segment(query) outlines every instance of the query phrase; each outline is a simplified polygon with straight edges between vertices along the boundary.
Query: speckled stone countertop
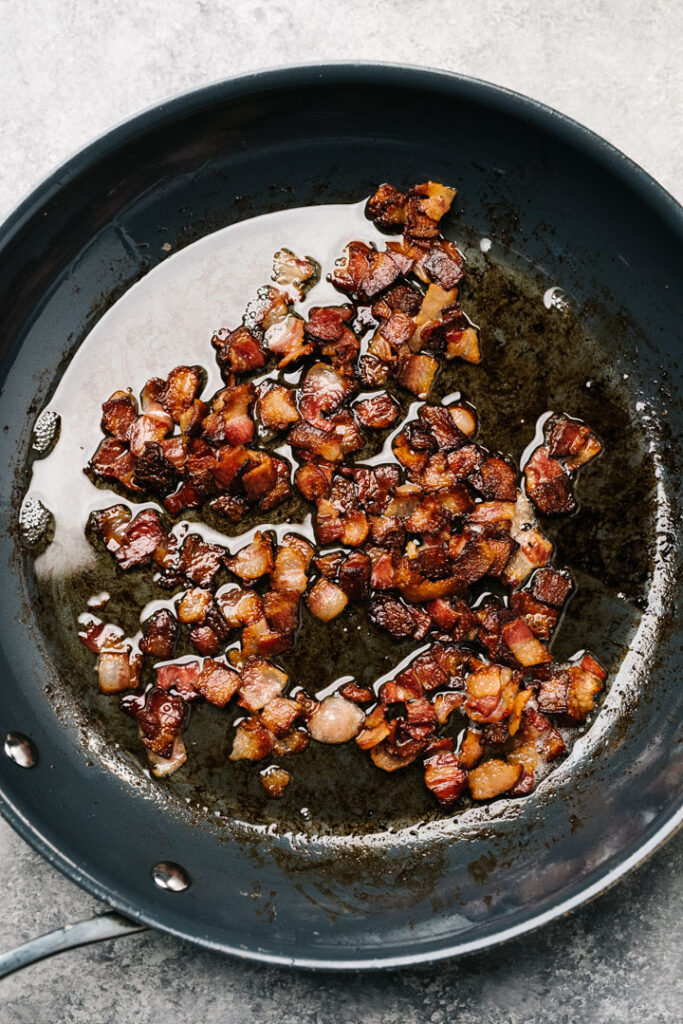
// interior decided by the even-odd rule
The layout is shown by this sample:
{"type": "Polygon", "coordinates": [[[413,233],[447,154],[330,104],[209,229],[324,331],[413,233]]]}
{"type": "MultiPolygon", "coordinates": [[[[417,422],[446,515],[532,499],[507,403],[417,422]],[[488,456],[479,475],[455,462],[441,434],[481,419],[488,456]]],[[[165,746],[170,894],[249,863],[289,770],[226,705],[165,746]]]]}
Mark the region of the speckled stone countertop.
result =
{"type": "MultiPolygon", "coordinates": [[[[170,95],[220,78],[263,67],[328,60],[383,60],[441,67],[487,79],[537,98],[576,118],[617,145],[679,198],[683,192],[680,158],[680,112],[683,99],[683,65],[680,54],[683,8],[667,0],[568,0],[388,0],[324,0],[271,5],[265,0],[151,0],[143,4],[125,0],[32,0],[31,5],[0,0],[0,135],[3,156],[0,180],[0,218],[56,165],[109,126],[170,95]]],[[[368,1024],[487,1024],[678,1024],[683,1018],[681,955],[683,932],[683,835],[679,835],[621,884],[572,916],[497,950],[438,967],[353,977],[303,974],[222,959],[159,934],[145,933],[70,952],[0,982],[0,1024],[51,1024],[249,1022],[368,1024]]],[[[0,950],[97,911],[101,906],[50,867],[0,820],[1,905],[0,950]]]]}

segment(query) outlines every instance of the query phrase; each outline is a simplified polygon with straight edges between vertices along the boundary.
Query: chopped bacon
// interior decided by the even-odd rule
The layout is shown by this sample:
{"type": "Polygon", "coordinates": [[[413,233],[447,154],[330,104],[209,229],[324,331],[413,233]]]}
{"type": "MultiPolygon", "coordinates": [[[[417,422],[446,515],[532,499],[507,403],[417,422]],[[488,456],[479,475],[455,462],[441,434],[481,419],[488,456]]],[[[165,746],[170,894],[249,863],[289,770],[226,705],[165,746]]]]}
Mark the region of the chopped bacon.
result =
{"type": "Polygon", "coordinates": [[[199,587],[209,587],[212,583],[220,568],[226,551],[221,546],[208,543],[202,540],[198,534],[188,534],[183,544],[178,565],[178,572],[199,587]]]}
{"type": "Polygon", "coordinates": [[[177,621],[167,609],[161,609],[150,617],[143,626],[144,635],[140,641],[140,649],[143,653],[159,658],[169,658],[173,656],[179,632],[177,621]]]}
{"type": "Polygon", "coordinates": [[[305,294],[317,280],[319,276],[319,267],[311,257],[298,257],[288,248],[282,248],[275,253],[273,263],[273,279],[277,284],[290,289],[294,298],[299,300],[303,299],[305,294]]]}
{"type": "Polygon", "coordinates": [[[279,738],[288,735],[295,723],[304,713],[300,704],[294,700],[280,696],[276,696],[265,705],[260,713],[260,721],[273,735],[279,738]]]}
{"type": "Polygon", "coordinates": [[[127,441],[129,430],[137,416],[137,403],[134,397],[130,392],[118,390],[102,405],[102,429],[120,441],[127,441]]]}
{"type": "Polygon", "coordinates": [[[384,362],[376,356],[368,354],[360,357],[358,373],[361,383],[370,388],[384,386],[387,382],[389,378],[390,367],[384,362]]]}
{"type": "Polygon", "coordinates": [[[227,387],[218,392],[212,403],[212,412],[202,421],[202,432],[205,439],[214,444],[228,444],[234,446],[247,444],[254,439],[254,424],[249,412],[254,403],[255,391],[253,384],[241,384],[227,387]]]}
{"type": "Polygon", "coordinates": [[[495,457],[488,457],[481,464],[468,478],[469,482],[488,500],[507,501],[514,501],[517,493],[517,474],[514,468],[502,459],[495,457]]]}
{"type": "Polygon", "coordinates": [[[151,509],[145,509],[132,519],[122,531],[112,532],[113,517],[108,514],[113,510],[94,514],[94,521],[99,531],[102,522],[101,532],[103,539],[108,536],[107,546],[121,568],[125,570],[138,566],[148,564],[164,537],[164,532],[158,511],[151,509]]]}
{"type": "Polygon", "coordinates": [[[261,348],[258,338],[243,325],[233,331],[218,330],[211,339],[211,343],[217,350],[217,362],[224,376],[251,372],[265,365],[265,356],[261,348]]]}
{"type": "Polygon", "coordinates": [[[540,568],[534,574],[531,581],[531,593],[536,600],[560,609],[566,601],[573,587],[573,582],[567,572],[551,568],[540,568]]]}
{"type": "Polygon", "coordinates": [[[349,601],[343,589],[321,576],[313,586],[306,599],[309,610],[317,618],[324,622],[329,622],[343,611],[349,601]]]}
{"type": "Polygon", "coordinates": [[[366,716],[362,729],[355,738],[356,744],[363,750],[368,750],[383,742],[391,733],[391,728],[386,719],[385,712],[385,707],[382,705],[378,705],[366,716]]]}
{"type": "Polygon", "coordinates": [[[563,415],[550,421],[546,428],[546,433],[549,455],[554,458],[566,458],[565,466],[571,472],[576,470],[599,454],[602,447],[599,441],[587,425],[563,415]]]}
{"type": "Polygon", "coordinates": [[[324,699],[308,719],[308,729],[313,739],[323,743],[334,744],[347,742],[357,736],[363,724],[365,716],[362,710],[354,703],[334,693],[324,699]]]}
{"type": "Polygon", "coordinates": [[[538,601],[527,592],[521,591],[512,594],[510,600],[510,606],[513,612],[523,620],[529,628],[540,640],[548,641],[558,620],[559,614],[557,609],[538,601]]]}
{"type": "Polygon", "coordinates": [[[270,657],[292,648],[294,643],[294,634],[290,632],[282,632],[272,629],[264,615],[262,618],[244,628],[242,634],[242,652],[244,656],[255,655],[260,655],[264,657],[270,657]]]}
{"type": "Polygon", "coordinates": [[[339,570],[339,586],[349,600],[361,602],[368,594],[372,564],[369,555],[360,551],[353,551],[341,564],[339,570]]]}
{"type": "Polygon", "coordinates": [[[186,591],[181,600],[178,606],[178,620],[184,624],[199,622],[203,621],[212,603],[212,595],[210,591],[200,588],[195,587],[186,591]]]}
{"type": "Polygon", "coordinates": [[[186,705],[182,699],[155,686],[146,694],[144,706],[136,715],[141,732],[142,744],[156,754],[169,759],[172,755],[175,738],[179,735],[185,719],[186,705]]]}
{"type": "Polygon", "coordinates": [[[458,756],[463,767],[469,770],[475,766],[484,754],[484,747],[481,734],[476,728],[469,727],[464,736],[458,756]]]}
{"type": "Polygon", "coordinates": [[[275,591],[292,592],[300,596],[305,591],[308,582],[307,571],[313,556],[313,548],[308,542],[294,534],[286,534],[278,548],[271,574],[271,585],[275,591]]]}
{"type": "Polygon", "coordinates": [[[112,650],[119,651],[129,649],[129,645],[124,637],[123,629],[111,623],[104,623],[94,618],[83,626],[85,627],[78,634],[81,643],[89,650],[94,653],[99,653],[104,650],[112,650]]]}
{"type": "Polygon", "coordinates": [[[551,661],[552,657],[545,647],[540,642],[526,623],[521,618],[516,618],[502,627],[502,635],[505,642],[521,665],[527,667],[551,661]]]}
{"type": "Polygon", "coordinates": [[[381,229],[389,231],[397,230],[404,225],[407,212],[407,196],[386,182],[380,186],[367,202],[366,213],[381,229]]]}
{"type": "Polygon", "coordinates": [[[251,543],[242,549],[233,557],[226,559],[225,563],[228,569],[244,581],[253,581],[272,571],[274,564],[272,541],[269,536],[257,531],[251,543]]]}
{"type": "Polygon", "coordinates": [[[102,650],[99,655],[97,664],[98,680],[100,691],[106,694],[116,693],[128,689],[135,689],[138,685],[141,666],[141,659],[139,655],[131,655],[128,651],[124,652],[107,650],[102,650]]]}
{"type": "Polygon", "coordinates": [[[127,446],[124,442],[108,436],[102,442],[90,461],[90,466],[96,476],[109,480],[114,480],[130,491],[139,491],[140,489],[134,482],[135,462],[127,446]]]}
{"type": "Polygon", "coordinates": [[[422,266],[429,280],[444,289],[455,289],[464,275],[463,264],[463,258],[456,246],[451,242],[444,240],[433,242],[422,262],[422,266]]]}
{"type": "Polygon", "coordinates": [[[445,808],[451,807],[462,794],[467,784],[468,774],[463,768],[457,756],[448,751],[435,754],[425,760],[425,784],[435,797],[440,805],[445,808]]]}
{"type": "Polygon", "coordinates": [[[295,391],[290,388],[274,384],[261,393],[257,405],[257,416],[262,426],[269,430],[277,431],[286,429],[293,424],[298,422],[300,417],[297,409],[295,391]]]}
{"type": "Polygon", "coordinates": [[[164,691],[174,690],[184,701],[188,702],[197,698],[198,693],[196,685],[201,669],[198,661],[192,661],[158,666],[156,670],[156,684],[158,688],[164,691]]]}
{"type": "Polygon", "coordinates": [[[477,364],[482,360],[479,334],[478,329],[471,325],[463,328],[457,325],[448,324],[443,328],[444,342],[444,355],[447,360],[458,358],[470,363],[477,364]]]}
{"type": "Polygon", "coordinates": [[[356,389],[355,383],[327,364],[323,363],[316,363],[308,371],[301,387],[299,409],[302,418],[312,425],[324,431],[333,431],[332,422],[322,414],[334,412],[356,389]]]}
{"type": "Polygon", "coordinates": [[[289,430],[288,439],[291,446],[305,455],[318,458],[330,462],[336,462],[342,459],[342,441],[335,433],[320,429],[307,423],[299,423],[289,430]]]}
{"type": "Polygon", "coordinates": [[[438,361],[430,356],[422,354],[413,354],[405,357],[400,364],[397,376],[399,384],[418,398],[424,399],[428,396],[438,369],[438,361]]]}
{"type": "Polygon", "coordinates": [[[368,301],[390,286],[404,273],[410,268],[410,261],[391,251],[378,251],[358,240],[347,245],[331,276],[331,280],[333,284],[356,300],[368,301]]]}
{"type": "Polygon", "coordinates": [[[151,768],[151,774],[156,778],[161,778],[168,777],[180,768],[187,760],[187,753],[182,736],[176,735],[173,741],[170,758],[162,757],[151,750],[147,749],[147,755],[151,768]]]}
{"type": "Polygon", "coordinates": [[[241,475],[241,483],[248,501],[255,502],[263,498],[270,493],[276,484],[278,474],[275,460],[265,452],[260,453],[250,452],[248,468],[241,475]]]}
{"type": "Polygon", "coordinates": [[[595,696],[603,689],[606,673],[591,656],[586,654],[578,665],[572,665],[567,670],[570,678],[567,693],[567,712],[576,721],[585,721],[588,715],[594,708],[595,696]]]}
{"type": "Polygon", "coordinates": [[[370,703],[375,700],[374,692],[368,688],[358,686],[354,681],[343,684],[339,689],[339,695],[350,701],[361,704],[370,703]]]}
{"type": "Polygon", "coordinates": [[[529,498],[540,512],[547,515],[553,515],[573,512],[576,507],[570,478],[558,461],[550,457],[546,447],[540,446],[534,452],[524,468],[526,491],[529,498]]]}
{"type": "Polygon", "coordinates": [[[282,369],[287,366],[310,354],[313,350],[313,345],[304,342],[304,323],[302,319],[294,315],[289,315],[268,328],[265,334],[264,342],[268,349],[279,357],[278,368],[282,369]]]}
{"type": "Polygon", "coordinates": [[[422,640],[431,627],[431,619],[426,613],[416,608],[407,606],[389,595],[376,593],[372,597],[370,602],[369,613],[371,620],[377,625],[385,629],[396,639],[401,639],[411,637],[416,640],[422,640]]]}
{"type": "Polygon", "coordinates": [[[456,194],[456,190],[429,180],[428,182],[414,186],[407,192],[407,208],[405,230],[406,236],[414,240],[428,239],[435,238],[439,232],[439,222],[448,211],[456,194]]]}
{"type": "Polygon", "coordinates": [[[487,665],[469,674],[466,679],[467,697],[464,709],[468,717],[477,722],[498,723],[512,714],[517,688],[511,669],[500,665],[487,665]]]}
{"type": "Polygon", "coordinates": [[[245,659],[242,670],[242,684],[240,689],[239,704],[251,711],[256,711],[264,707],[276,697],[280,696],[287,685],[288,677],[286,673],[259,656],[251,656],[245,659]]]}
{"type": "Polygon", "coordinates": [[[271,752],[273,748],[273,738],[266,728],[262,726],[257,718],[253,717],[242,721],[237,727],[233,742],[232,750],[229,756],[231,761],[247,760],[252,761],[259,761],[265,759],[271,752]]]}
{"type": "Polygon", "coordinates": [[[265,617],[271,629],[277,632],[284,633],[295,631],[299,624],[299,594],[291,591],[271,591],[265,595],[263,603],[265,617]]]}
{"type": "Polygon", "coordinates": [[[292,778],[291,773],[274,765],[272,765],[262,771],[260,777],[261,784],[270,798],[279,799],[283,797],[286,789],[292,778]]]}
{"type": "Polygon", "coordinates": [[[207,659],[204,663],[194,683],[196,689],[209,703],[224,708],[241,686],[242,680],[239,674],[221,662],[207,659]]]}
{"type": "Polygon", "coordinates": [[[160,402],[163,408],[172,418],[175,423],[180,423],[183,417],[192,406],[202,388],[203,376],[201,369],[195,366],[178,366],[169,373],[163,390],[160,396],[160,402]]]}
{"type": "Polygon", "coordinates": [[[434,699],[434,710],[439,724],[444,724],[453,712],[462,706],[465,699],[464,694],[460,693],[449,692],[438,694],[434,699]]]}
{"type": "Polygon", "coordinates": [[[523,770],[521,765],[515,764],[510,764],[498,759],[491,759],[470,770],[468,776],[468,783],[472,797],[476,800],[491,799],[511,790],[519,780],[523,770]]]}
{"type": "Polygon", "coordinates": [[[353,408],[354,413],[361,425],[374,429],[385,429],[392,425],[400,414],[400,406],[394,399],[385,392],[375,396],[362,400],[356,403],[353,408]]]}

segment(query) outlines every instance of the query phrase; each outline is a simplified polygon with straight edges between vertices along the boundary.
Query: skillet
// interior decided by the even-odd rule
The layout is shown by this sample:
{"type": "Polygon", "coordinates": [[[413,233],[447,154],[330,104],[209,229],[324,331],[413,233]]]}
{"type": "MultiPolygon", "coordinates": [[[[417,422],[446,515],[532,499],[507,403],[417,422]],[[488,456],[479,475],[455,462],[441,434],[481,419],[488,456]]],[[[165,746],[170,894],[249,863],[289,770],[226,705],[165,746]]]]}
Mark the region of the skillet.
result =
{"type": "MultiPolygon", "coordinates": [[[[334,969],[389,967],[435,960],[481,949],[539,926],[597,895],[655,849],[681,823],[680,662],[675,613],[679,578],[675,530],[680,487],[678,378],[683,240],[681,208],[650,177],[601,139],[546,107],[488,84],[444,73],[395,66],[343,65],[290,69],[245,76],[191,93],[138,116],[86,148],[39,187],[0,229],[2,554],[1,731],[29,738],[38,761],[27,771],[14,741],[0,760],[1,812],[23,837],[69,877],[120,912],[76,934],[83,941],[147,924],[214,950],[273,963],[334,969]],[[458,202],[446,233],[462,242],[480,293],[471,297],[489,345],[479,378],[464,371],[457,383],[479,408],[502,446],[531,441],[533,427],[512,431],[513,416],[530,424],[557,400],[593,425],[608,451],[580,488],[581,511],[552,538],[579,581],[566,643],[590,647],[610,668],[611,684],[600,713],[560,768],[524,801],[500,801],[444,819],[419,801],[411,778],[397,785],[362,771],[351,753],[314,755],[296,803],[276,815],[241,777],[223,775],[219,751],[198,756],[195,773],[161,786],[142,775],[102,700],[92,694],[54,597],[36,582],[33,557],[19,545],[15,523],[30,477],[32,430],[37,414],[48,405],[69,359],[117,300],[177,252],[246,217],[312,205],[360,202],[383,179],[402,185],[430,178],[458,185],[458,202]],[[568,297],[557,317],[541,301],[556,285],[568,297]],[[481,255],[481,238],[492,240],[490,261],[481,255]]],[[[342,648],[313,635],[300,673],[330,672],[342,648]]],[[[60,593],[77,593],[83,581],[67,574],[60,593]]],[[[358,656],[377,657],[370,634],[358,656]]]]}

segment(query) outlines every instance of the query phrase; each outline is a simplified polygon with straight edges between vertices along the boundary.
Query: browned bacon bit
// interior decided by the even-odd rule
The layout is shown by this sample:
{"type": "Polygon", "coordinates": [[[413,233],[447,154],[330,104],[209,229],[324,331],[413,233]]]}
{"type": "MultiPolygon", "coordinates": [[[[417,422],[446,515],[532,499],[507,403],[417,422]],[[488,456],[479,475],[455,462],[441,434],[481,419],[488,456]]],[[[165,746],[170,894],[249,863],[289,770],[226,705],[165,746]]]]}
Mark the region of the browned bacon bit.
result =
{"type": "Polygon", "coordinates": [[[286,247],[275,252],[273,264],[273,280],[279,285],[289,289],[295,299],[299,300],[303,299],[305,294],[319,278],[320,269],[317,263],[310,257],[299,257],[286,247]]]}
{"type": "Polygon", "coordinates": [[[286,789],[292,778],[291,773],[274,765],[272,765],[262,771],[260,775],[261,784],[270,798],[279,799],[283,797],[286,789]]]}
{"type": "Polygon", "coordinates": [[[416,640],[422,640],[431,627],[431,620],[428,614],[416,608],[407,606],[395,598],[385,594],[374,594],[370,601],[369,612],[371,620],[376,624],[387,630],[396,640],[411,637],[416,640]]]}
{"type": "Polygon", "coordinates": [[[407,198],[405,194],[387,183],[381,185],[368,201],[366,208],[366,215],[373,220],[380,229],[388,231],[399,230],[405,223],[407,211],[407,198]]]}
{"type": "Polygon", "coordinates": [[[286,429],[293,424],[298,422],[300,417],[297,409],[295,391],[290,388],[275,384],[270,384],[261,392],[257,405],[257,414],[260,424],[268,430],[277,431],[286,429]]]}
{"type": "Polygon", "coordinates": [[[287,674],[260,656],[251,656],[245,660],[242,670],[242,682],[239,698],[239,704],[251,711],[256,711],[264,707],[276,697],[281,695],[287,684],[288,678],[287,674]]]}
{"type": "Polygon", "coordinates": [[[232,750],[229,756],[231,761],[247,760],[252,761],[259,761],[267,758],[273,749],[273,738],[266,728],[262,726],[256,717],[246,719],[239,723],[235,733],[232,750]]]}
{"type": "Polygon", "coordinates": [[[198,698],[196,683],[201,670],[199,662],[195,661],[158,666],[156,670],[156,684],[159,689],[166,691],[173,690],[187,703],[198,698]]]}
{"type": "Polygon", "coordinates": [[[98,657],[97,670],[100,691],[106,694],[112,694],[128,689],[134,689],[138,687],[141,664],[141,657],[127,652],[102,650],[98,657]]]}
{"type": "Polygon", "coordinates": [[[385,429],[392,425],[400,415],[400,406],[391,396],[384,392],[378,395],[359,401],[354,405],[353,410],[356,417],[363,426],[374,429],[385,429]]]}
{"type": "Polygon", "coordinates": [[[306,599],[309,610],[314,616],[324,622],[329,622],[343,611],[348,602],[348,598],[344,591],[339,586],[324,578],[320,577],[313,586],[306,599]]]}
{"type": "Polygon", "coordinates": [[[582,659],[579,665],[573,665],[568,668],[570,679],[567,694],[567,707],[568,713],[575,721],[584,721],[594,707],[595,696],[603,689],[606,671],[587,653],[582,659]]]}
{"type": "Polygon", "coordinates": [[[457,756],[450,752],[437,752],[425,760],[425,784],[435,797],[440,805],[445,808],[450,808],[459,798],[466,788],[468,776],[457,756]]]}
{"type": "Polygon", "coordinates": [[[522,766],[518,764],[510,764],[498,759],[491,759],[470,770],[467,779],[472,797],[476,800],[483,800],[492,799],[512,789],[520,779],[523,771],[522,766]]]}
{"type": "Polygon", "coordinates": [[[89,464],[95,475],[103,479],[116,481],[129,491],[139,491],[140,489],[134,482],[135,462],[125,443],[107,436],[101,443],[89,464]]]}
{"type": "Polygon", "coordinates": [[[242,580],[251,582],[271,572],[274,566],[273,550],[271,538],[257,530],[251,543],[237,552],[235,556],[225,560],[226,567],[242,580]]]}
{"type": "Polygon", "coordinates": [[[127,441],[128,433],[130,428],[137,417],[137,403],[134,397],[130,392],[118,390],[102,405],[102,429],[120,441],[127,441]]]}
{"type": "Polygon", "coordinates": [[[150,617],[144,624],[143,628],[144,634],[139,645],[143,654],[147,654],[157,658],[172,658],[179,632],[177,622],[173,615],[166,609],[161,609],[150,617]]]}
{"type": "Polygon", "coordinates": [[[397,380],[400,385],[420,399],[424,399],[428,396],[438,369],[438,361],[432,357],[424,354],[419,353],[405,356],[400,363],[397,375],[397,380]]]}
{"type": "Polygon", "coordinates": [[[247,327],[242,326],[233,331],[222,329],[216,332],[212,338],[212,344],[217,350],[216,359],[224,377],[234,374],[248,373],[265,365],[265,356],[257,338],[247,327]]]}
{"type": "Polygon", "coordinates": [[[181,731],[185,719],[186,705],[183,699],[156,687],[147,692],[144,705],[136,715],[141,732],[142,742],[147,749],[163,757],[168,758],[172,755],[174,741],[181,731]]]}
{"type": "MultiPolygon", "coordinates": [[[[309,742],[357,744],[380,770],[393,772],[423,761],[426,787],[448,809],[469,789],[475,801],[529,793],[548,766],[567,751],[562,729],[588,720],[607,674],[589,653],[558,666],[548,648],[574,584],[568,573],[552,566],[553,545],[539,530],[533,506],[546,515],[574,511],[573,476],[602,449],[590,427],[566,414],[550,414],[543,438],[524,468],[525,494],[514,461],[475,442],[478,414],[464,399],[426,403],[443,362],[457,358],[476,365],[482,358],[479,330],[462,307],[464,257],[439,229],[456,191],[429,180],[402,192],[385,183],[368,201],[367,213],[383,231],[403,233],[380,248],[359,240],[349,242],[329,279],[345,296],[338,306],[314,306],[303,316],[298,305],[320,273],[314,261],[281,248],[274,256],[273,285],[260,288],[237,330],[221,329],[212,338],[224,386],[204,400],[205,372],[185,364],[146,382],[138,402],[130,391],[115,391],[102,407],[103,440],[90,462],[88,474],[149,504],[136,515],[123,503],[94,513],[88,527],[124,569],[148,565],[156,583],[178,595],[147,618],[134,640],[115,624],[82,615],[79,639],[97,656],[99,685],[105,693],[124,693],[120,706],[137,719],[154,777],[168,776],[187,758],[181,732],[188,704],[203,700],[221,709],[236,701],[247,716],[237,723],[230,760],[261,761],[300,754],[309,742]],[[278,655],[293,651],[302,621],[310,615],[329,623],[352,601],[364,606],[372,623],[419,650],[372,687],[351,680],[320,701],[308,696],[277,664],[278,655]],[[316,543],[266,527],[244,536],[234,552],[180,526],[172,533],[150,502],[155,499],[172,516],[207,507],[231,523],[266,514],[291,496],[292,482],[311,508],[316,543]],[[416,413],[395,430],[384,465],[371,431],[395,429],[407,404],[417,398],[416,413]],[[181,637],[183,658],[173,662],[181,637]]],[[[291,775],[273,764],[260,773],[266,794],[279,798],[291,775]]]]}
{"type": "Polygon", "coordinates": [[[339,690],[339,695],[350,701],[360,704],[365,704],[373,702],[375,698],[374,692],[368,688],[358,686],[355,682],[351,681],[342,685],[339,690]]]}
{"type": "Polygon", "coordinates": [[[571,479],[558,461],[550,457],[546,446],[540,446],[534,452],[524,469],[527,496],[542,514],[551,515],[570,513],[577,509],[572,489],[571,479]]]}

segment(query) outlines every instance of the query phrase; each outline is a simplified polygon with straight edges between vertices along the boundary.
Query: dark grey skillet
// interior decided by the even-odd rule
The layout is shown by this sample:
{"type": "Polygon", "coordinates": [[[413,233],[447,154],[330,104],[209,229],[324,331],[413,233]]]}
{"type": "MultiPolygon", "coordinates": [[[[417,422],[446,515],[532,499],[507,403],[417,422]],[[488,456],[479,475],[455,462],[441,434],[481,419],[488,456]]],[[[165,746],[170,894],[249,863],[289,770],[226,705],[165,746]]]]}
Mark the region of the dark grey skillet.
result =
{"type": "MultiPolygon", "coordinates": [[[[38,762],[27,770],[16,742],[0,760],[1,812],[22,836],[61,870],[128,919],[109,914],[5,958],[5,971],[64,947],[150,925],[218,951],[279,964],[344,969],[411,964],[475,951],[528,931],[598,895],[663,842],[681,822],[681,662],[675,616],[678,579],[675,534],[680,475],[676,455],[683,257],[683,216],[677,203],[631,161],[580,126],[535,102],[480,82],[436,72],[392,66],[344,65],[272,71],[214,85],[151,110],[106,135],[53,174],[0,229],[2,536],[3,585],[0,594],[0,720],[2,731],[30,737],[38,762]],[[463,375],[465,390],[505,440],[508,419],[521,411],[531,419],[560,400],[592,423],[607,442],[607,453],[581,484],[581,512],[557,534],[558,555],[577,572],[580,591],[571,610],[576,634],[610,665],[612,684],[601,713],[568,761],[531,797],[442,820],[414,798],[412,776],[395,792],[391,779],[364,774],[350,752],[340,773],[333,750],[308,766],[324,798],[310,817],[284,820],[268,835],[269,806],[245,800],[241,825],[202,813],[201,775],[193,779],[195,799],[186,810],[181,782],[135,785],[91,749],[82,711],[57,698],[67,684],[52,625],[58,610],[38,601],[31,561],[16,542],[15,522],[28,472],[31,430],[67,359],[102,314],[134,282],[167,256],[160,239],[177,249],[224,225],[258,213],[315,203],[358,201],[386,178],[401,186],[428,177],[457,184],[460,192],[450,232],[471,247],[484,235],[517,266],[530,291],[561,283],[581,330],[557,336],[504,286],[486,292],[487,362],[479,377],[463,375]],[[182,866],[180,875],[156,871],[163,861],[182,866]]],[[[106,739],[106,714],[92,697],[92,729],[106,739]]]]}

